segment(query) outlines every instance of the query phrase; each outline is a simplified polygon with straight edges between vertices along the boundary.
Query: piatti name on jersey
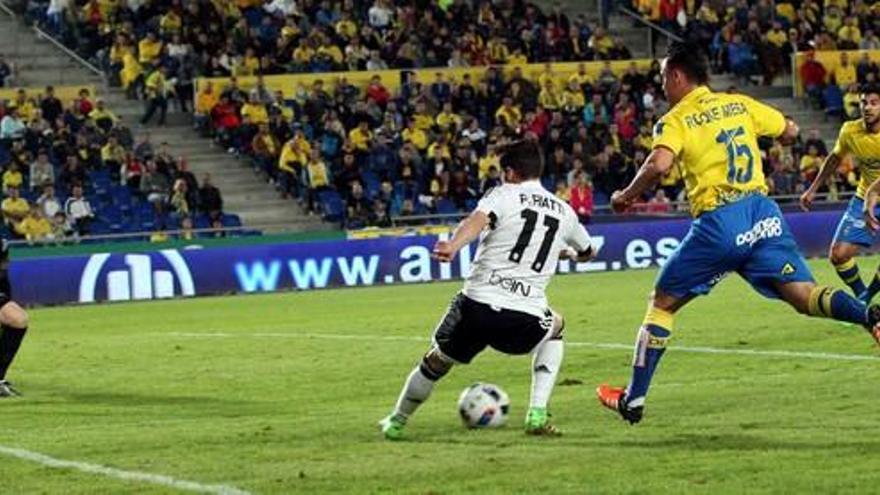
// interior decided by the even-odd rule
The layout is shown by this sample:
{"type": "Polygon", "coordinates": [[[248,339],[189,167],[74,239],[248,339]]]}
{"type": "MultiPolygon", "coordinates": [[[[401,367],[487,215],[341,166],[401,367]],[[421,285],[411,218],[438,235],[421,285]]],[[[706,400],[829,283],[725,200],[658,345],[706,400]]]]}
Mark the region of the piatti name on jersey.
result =
{"type": "Polygon", "coordinates": [[[560,213],[564,212],[562,203],[544,194],[528,194],[520,193],[519,196],[520,204],[523,205],[537,208],[541,208],[560,213]]]}
{"type": "Polygon", "coordinates": [[[690,114],[684,117],[684,121],[688,128],[690,129],[714,122],[748,113],[747,106],[740,102],[733,102],[720,105],[714,106],[702,111],[690,114]]]}

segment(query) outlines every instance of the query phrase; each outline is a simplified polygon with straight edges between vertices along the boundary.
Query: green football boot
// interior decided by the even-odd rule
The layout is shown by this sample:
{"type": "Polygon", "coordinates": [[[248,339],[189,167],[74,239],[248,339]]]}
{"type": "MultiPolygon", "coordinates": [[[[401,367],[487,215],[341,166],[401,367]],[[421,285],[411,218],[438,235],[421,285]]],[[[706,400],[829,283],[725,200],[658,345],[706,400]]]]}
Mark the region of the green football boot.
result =
{"type": "Polygon", "coordinates": [[[526,434],[540,436],[560,436],[562,433],[550,421],[550,416],[546,408],[538,408],[534,407],[529,409],[525,421],[525,430],[526,434]]]}
{"type": "Polygon", "coordinates": [[[384,436],[388,440],[400,440],[403,435],[403,431],[406,423],[405,419],[393,414],[381,420],[379,424],[380,429],[384,436]]]}

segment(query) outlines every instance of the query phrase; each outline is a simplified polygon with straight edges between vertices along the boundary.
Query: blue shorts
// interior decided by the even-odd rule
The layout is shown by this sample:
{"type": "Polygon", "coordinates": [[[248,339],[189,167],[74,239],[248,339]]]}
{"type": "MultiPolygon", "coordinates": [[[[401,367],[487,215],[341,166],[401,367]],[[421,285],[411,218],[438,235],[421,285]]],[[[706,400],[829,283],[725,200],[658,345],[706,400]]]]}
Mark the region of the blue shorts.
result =
{"type": "MultiPolygon", "coordinates": [[[[863,218],[864,199],[854,196],[849,203],[847,209],[844,213],[839,222],[833,239],[832,244],[842,243],[841,242],[853,244],[864,247],[870,247],[876,239],[876,235],[867,226],[863,218]]],[[[880,215],[880,207],[875,208],[875,213],[880,215]]]]}
{"type": "Polygon", "coordinates": [[[677,298],[706,294],[730,272],[736,272],[751,284],[753,288],[766,297],[780,298],[775,284],[793,282],[810,282],[814,280],[777,204],[765,196],[755,194],[703,214],[693,222],[689,231],[677,249],[662,267],[656,282],[656,288],[677,298]]]}

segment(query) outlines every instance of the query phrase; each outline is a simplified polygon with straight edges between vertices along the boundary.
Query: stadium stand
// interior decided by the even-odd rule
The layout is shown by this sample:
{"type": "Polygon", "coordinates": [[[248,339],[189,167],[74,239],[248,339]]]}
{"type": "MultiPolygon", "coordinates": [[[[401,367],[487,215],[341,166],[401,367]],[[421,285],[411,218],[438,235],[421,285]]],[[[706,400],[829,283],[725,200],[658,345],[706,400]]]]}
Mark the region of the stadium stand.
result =
{"type": "MultiPolygon", "coordinates": [[[[201,178],[206,172],[211,174],[215,185],[223,191],[224,206],[239,215],[242,223],[268,231],[289,231],[320,230],[328,228],[315,220],[301,215],[300,209],[290,202],[280,200],[253,178],[252,173],[232,157],[226,155],[225,150],[213,149],[198,140],[191,128],[191,115],[171,106],[165,127],[149,126],[150,141],[156,146],[166,141],[173,156],[186,156],[192,173],[201,178]]],[[[0,15],[0,40],[5,58],[17,66],[16,80],[14,84],[41,87],[50,84],[58,85],[87,82],[99,87],[100,93],[119,118],[141,136],[137,121],[145,114],[144,102],[126,99],[124,92],[115,88],[105,88],[105,79],[99,69],[90,70],[85,61],[78,61],[64,53],[46,34],[37,34],[22,23],[20,16],[16,21],[0,15]]]]}
{"type": "MultiPolygon", "coordinates": [[[[172,156],[165,146],[153,146],[146,138],[136,141],[131,132],[95,93],[93,85],[0,90],[0,163],[3,169],[2,182],[5,199],[2,204],[4,237],[32,241],[56,241],[100,235],[151,232],[155,230],[183,230],[181,238],[194,238],[193,228],[218,228],[241,226],[237,215],[223,212],[221,198],[206,176],[200,185],[188,168],[185,160],[172,156]]],[[[219,230],[204,235],[221,235],[219,230]]]]}
{"type": "Polygon", "coordinates": [[[790,2],[742,1],[735,4],[719,2],[686,2],[682,0],[638,0],[628,5],[648,19],[673,32],[694,40],[705,46],[716,71],[733,73],[745,81],[755,77],[769,85],[782,74],[791,70],[789,58],[792,53],[813,50],[825,51],[842,50],[880,50],[880,5],[871,2],[821,1],[790,2]]]}
{"type": "MultiPolygon", "coordinates": [[[[238,157],[277,189],[279,198],[295,197],[305,210],[351,228],[388,223],[391,217],[424,214],[456,214],[471,207],[482,191],[498,181],[490,148],[516,136],[534,136],[544,144],[548,166],[544,185],[566,197],[577,183],[578,204],[603,207],[612,191],[631,177],[649,147],[651,127],[665,108],[656,65],[592,62],[583,78],[572,75],[577,64],[561,65],[556,61],[631,58],[621,32],[612,36],[582,15],[568,16],[558,4],[542,9],[524,2],[511,2],[506,10],[484,1],[469,12],[467,2],[442,4],[416,14],[408,2],[376,2],[228,3],[158,6],[133,11],[126,5],[85,4],[80,16],[49,16],[41,3],[30,2],[28,13],[98,64],[133,97],[146,97],[150,113],[161,114],[170,102],[183,111],[192,107],[198,132],[212,137],[220,149],[238,157]],[[507,68],[469,68],[501,61],[511,63],[507,68]]],[[[798,166],[816,161],[805,146],[766,148],[766,161],[774,193],[796,193],[804,179],[798,166]]],[[[690,37],[710,31],[726,44],[716,69],[729,71],[732,37],[725,35],[722,15],[713,23],[705,5],[696,5],[687,31],[661,23],[690,37]]],[[[660,214],[673,209],[669,202],[681,199],[680,178],[672,176],[636,210],[660,214]]],[[[764,69],[774,64],[742,56],[764,69]]],[[[650,7],[668,14],[676,4],[650,7]]],[[[744,80],[722,78],[722,88],[744,80]]],[[[744,9],[749,19],[761,6],[744,9]]],[[[742,12],[734,11],[729,20],[737,23],[742,12]]]]}

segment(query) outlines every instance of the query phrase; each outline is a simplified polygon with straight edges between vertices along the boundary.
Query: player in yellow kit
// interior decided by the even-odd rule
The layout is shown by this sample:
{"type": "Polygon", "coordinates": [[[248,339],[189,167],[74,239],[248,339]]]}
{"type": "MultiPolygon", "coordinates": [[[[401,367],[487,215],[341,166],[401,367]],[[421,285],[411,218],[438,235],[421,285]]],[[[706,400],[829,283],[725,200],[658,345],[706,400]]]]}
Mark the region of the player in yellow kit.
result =
{"type": "Polygon", "coordinates": [[[768,198],[757,142],[759,135],[791,142],[798,135],[798,127],[776,110],[746,96],[715,93],[709,89],[707,63],[698,47],[688,43],[672,43],[662,69],[663,87],[672,108],[655,126],[652,152],[628,187],[612,194],[612,206],[619,212],[640,199],[644,193],[678,162],[695,219],[682,242],[660,271],[646,316],[637,335],[631,381],[626,389],[602,385],[597,390],[600,401],[632,424],[640,421],[651,378],[663,354],[673,326],[674,314],[696,296],[706,294],[730,272],[736,272],[764,296],[783,299],[801,313],[864,325],[878,340],[880,329],[874,325],[880,317],[880,307],[866,308],[865,304],[845,292],[816,284],[776,203],[768,198]]]}
{"type": "Polygon", "coordinates": [[[868,227],[863,218],[867,190],[870,184],[880,178],[880,86],[872,85],[860,88],[860,100],[861,118],[844,123],[840,130],[838,139],[832,151],[826,159],[813,182],[800,198],[803,210],[809,210],[818,190],[837,169],[840,162],[848,155],[854,158],[859,168],[860,180],[856,194],[851,200],[838,225],[829,253],[829,257],[839,276],[852,290],[854,294],[867,304],[880,290],[880,271],[876,272],[867,287],[860,276],[858,267],[854,258],[859,252],[860,248],[868,248],[876,241],[876,235],[868,227]]]}

